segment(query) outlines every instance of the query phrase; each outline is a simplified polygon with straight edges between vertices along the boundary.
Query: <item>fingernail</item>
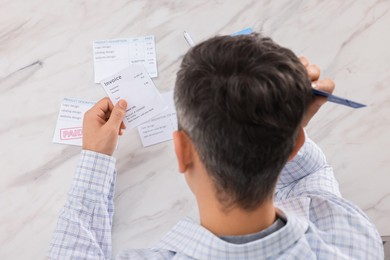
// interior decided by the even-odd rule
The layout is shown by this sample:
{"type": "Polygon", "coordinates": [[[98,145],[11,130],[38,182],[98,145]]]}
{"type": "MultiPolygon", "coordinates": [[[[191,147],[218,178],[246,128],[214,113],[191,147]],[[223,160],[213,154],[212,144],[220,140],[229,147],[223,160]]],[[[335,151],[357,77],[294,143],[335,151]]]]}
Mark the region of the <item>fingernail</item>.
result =
{"type": "Polygon", "coordinates": [[[311,86],[313,86],[311,87],[315,89],[319,86],[318,85],[316,82],[312,82],[311,86]]]}
{"type": "Polygon", "coordinates": [[[118,103],[120,108],[125,109],[126,109],[127,105],[127,102],[124,100],[119,100],[119,102],[118,103]]]}

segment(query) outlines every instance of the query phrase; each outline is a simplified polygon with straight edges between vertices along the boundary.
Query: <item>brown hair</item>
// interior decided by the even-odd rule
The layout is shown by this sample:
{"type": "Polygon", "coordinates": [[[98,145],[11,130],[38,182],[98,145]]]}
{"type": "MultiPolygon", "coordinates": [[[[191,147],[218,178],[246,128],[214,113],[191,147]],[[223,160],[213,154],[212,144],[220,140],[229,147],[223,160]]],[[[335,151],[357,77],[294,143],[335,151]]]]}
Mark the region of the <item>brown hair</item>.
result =
{"type": "Polygon", "coordinates": [[[278,176],[293,149],[298,129],[311,98],[311,84],[304,66],[291,50],[281,47],[269,38],[256,34],[241,36],[220,36],[212,38],[190,49],[183,59],[175,85],[175,102],[180,130],[186,131],[196,147],[202,161],[215,184],[219,201],[227,208],[237,206],[246,210],[253,210],[268,198],[271,198],[278,176]]]}

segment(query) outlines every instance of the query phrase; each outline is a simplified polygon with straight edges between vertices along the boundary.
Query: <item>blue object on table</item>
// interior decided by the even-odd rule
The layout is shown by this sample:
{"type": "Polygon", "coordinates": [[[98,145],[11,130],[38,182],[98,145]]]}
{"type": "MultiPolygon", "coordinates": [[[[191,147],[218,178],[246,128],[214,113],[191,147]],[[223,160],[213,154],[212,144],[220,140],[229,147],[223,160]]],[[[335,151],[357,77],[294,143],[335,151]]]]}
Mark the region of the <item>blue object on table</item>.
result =
{"type": "Polygon", "coordinates": [[[233,36],[243,35],[252,34],[250,33],[254,32],[252,28],[248,28],[244,29],[240,31],[236,32],[230,35],[233,36]]]}

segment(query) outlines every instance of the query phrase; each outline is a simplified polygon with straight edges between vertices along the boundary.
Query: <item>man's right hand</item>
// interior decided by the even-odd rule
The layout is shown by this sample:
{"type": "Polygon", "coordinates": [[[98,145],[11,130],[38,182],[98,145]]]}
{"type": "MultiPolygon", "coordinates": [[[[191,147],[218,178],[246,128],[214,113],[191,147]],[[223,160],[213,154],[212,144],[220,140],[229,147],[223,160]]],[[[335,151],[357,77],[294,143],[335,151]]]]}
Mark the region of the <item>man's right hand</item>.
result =
{"type": "MultiPolygon", "coordinates": [[[[333,93],[335,86],[334,80],[328,79],[324,79],[320,80],[320,68],[314,64],[310,64],[307,58],[301,56],[299,59],[305,67],[308,73],[309,77],[312,82],[312,87],[316,89],[324,91],[329,93],[333,93]]],[[[315,96],[312,101],[307,110],[302,122],[302,127],[306,127],[311,119],[318,111],[323,104],[326,103],[327,99],[326,97],[315,96]]]]}

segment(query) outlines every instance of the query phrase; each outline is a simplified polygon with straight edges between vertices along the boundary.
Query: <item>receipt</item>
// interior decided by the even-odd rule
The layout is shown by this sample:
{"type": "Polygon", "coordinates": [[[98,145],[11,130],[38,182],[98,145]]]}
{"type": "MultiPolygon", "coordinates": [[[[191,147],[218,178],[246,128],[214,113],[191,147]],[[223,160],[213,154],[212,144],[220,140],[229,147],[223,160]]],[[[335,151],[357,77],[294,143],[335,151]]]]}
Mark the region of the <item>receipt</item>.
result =
{"type": "Polygon", "coordinates": [[[73,145],[82,146],[82,129],[83,119],[85,112],[91,108],[96,102],[78,99],[68,98],[64,98],[61,104],[60,111],[58,117],[54,135],[53,138],[53,142],[56,143],[73,145]]]}
{"type": "Polygon", "coordinates": [[[138,130],[143,146],[145,147],[160,143],[165,141],[172,140],[173,136],[173,132],[177,130],[177,117],[173,99],[173,91],[169,91],[162,94],[165,101],[169,108],[164,112],[148,121],[142,125],[138,126],[138,130]]]}
{"type": "Polygon", "coordinates": [[[148,36],[127,38],[123,39],[117,39],[98,41],[93,41],[94,69],[94,73],[95,83],[98,83],[105,78],[126,68],[130,65],[139,64],[145,67],[150,77],[158,77],[155,44],[155,39],[153,35],[148,36]]]}
{"type": "Polygon", "coordinates": [[[129,128],[134,128],[166,110],[167,106],[161,95],[155,86],[144,67],[139,65],[131,65],[126,69],[107,78],[101,81],[101,84],[114,105],[121,99],[125,99],[127,101],[128,105],[124,121],[125,125],[129,128]]]}

